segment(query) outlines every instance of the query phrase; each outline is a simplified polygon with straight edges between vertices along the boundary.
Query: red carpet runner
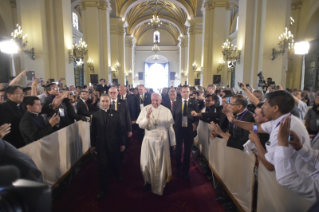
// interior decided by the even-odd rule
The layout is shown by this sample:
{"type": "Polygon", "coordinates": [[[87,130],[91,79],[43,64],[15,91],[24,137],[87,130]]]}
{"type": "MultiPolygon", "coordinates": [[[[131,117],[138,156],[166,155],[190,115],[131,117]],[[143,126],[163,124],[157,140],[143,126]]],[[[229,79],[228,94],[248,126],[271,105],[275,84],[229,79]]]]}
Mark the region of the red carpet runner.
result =
{"type": "MultiPolygon", "coordinates": [[[[140,212],[148,211],[157,212],[197,212],[201,211],[210,212],[221,212],[225,211],[222,205],[216,201],[217,196],[210,183],[202,173],[197,161],[191,159],[190,182],[186,182],[181,178],[174,177],[166,186],[163,196],[154,195],[151,191],[143,192],[143,179],[140,170],[140,153],[141,145],[134,136],[131,142],[130,150],[125,159],[127,166],[121,169],[121,173],[123,178],[123,182],[118,182],[114,176],[110,181],[110,187],[108,195],[103,199],[98,202],[95,198],[99,192],[98,183],[98,176],[97,163],[92,159],[74,178],[69,189],[55,199],[53,203],[53,211],[59,212],[64,211],[89,212],[107,211],[108,212],[129,212],[127,211],[140,212]]],[[[175,171],[175,161],[172,157],[172,162],[173,174],[175,171]]]]}

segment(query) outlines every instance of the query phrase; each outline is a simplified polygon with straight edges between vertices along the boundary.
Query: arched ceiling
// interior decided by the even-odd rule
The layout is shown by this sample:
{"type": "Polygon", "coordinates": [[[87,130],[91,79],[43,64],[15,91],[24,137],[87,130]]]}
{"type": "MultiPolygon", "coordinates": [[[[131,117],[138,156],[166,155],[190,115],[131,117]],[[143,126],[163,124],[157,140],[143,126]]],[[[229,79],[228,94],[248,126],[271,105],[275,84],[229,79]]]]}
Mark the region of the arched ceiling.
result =
{"type": "Polygon", "coordinates": [[[168,31],[177,41],[179,34],[185,34],[187,29],[185,23],[188,17],[187,13],[180,7],[174,3],[170,1],[160,0],[152,0],[150,1],[145,1],[136,5],[129,10],[126,14],[125,18],[128,24],[127,33],[132,34],[138,39],[144,32],[153,28],[154,27],[148,24],[153,17],[154,14],[157,14],[159,18],[163,23],[160,27],[161,28],[168,31]]]}

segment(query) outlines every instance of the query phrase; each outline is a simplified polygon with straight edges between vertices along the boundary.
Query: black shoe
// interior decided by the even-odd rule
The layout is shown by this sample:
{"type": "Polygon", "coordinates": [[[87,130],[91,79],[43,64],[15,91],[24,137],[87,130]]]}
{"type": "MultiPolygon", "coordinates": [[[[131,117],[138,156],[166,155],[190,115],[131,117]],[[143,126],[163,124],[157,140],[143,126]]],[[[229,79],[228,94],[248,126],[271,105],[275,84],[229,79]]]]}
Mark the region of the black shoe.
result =
{"type": "Polygon", "coordinates": [[[150,189],[151,189],[151,184],[147,183],[143,186],[143,190],[146,191],[150,189]]]}
{"type": "Polygon", "coordinates": [[[224,209],[227,211],[237,211],[237,207],[233,204],[229,205],[224,205],[224,209]]]}
{"type": "Polygon", "coordinates": [[[228,202],[231,200],[229,198],[223,197],[218,197],[216,200],[219,202],[224,203],[228,202]]]}
{"type": "Polygon", "coordinates": [[[117,175],[116,177],[118,181],[122,182],[123,180],[121,175],[117,175]]]}
{"type": "Polygon", "coordinates": [[[101,191],[96,197],[97,200],[101,200],[103,198],[107,195],[107,191],[105,190],[103,191],[101,191]]]}
{"type": "Polygon", "coordinates": [[[180,169],[176,169],[176,173],[175,173],[177,177],[181,177],[181,170],[180,169]]]}
{"type": "Polygon", "coordinates": [[[190,181],[190,179],[188,173],[187,174],[183,174],[183,179],[186,181],[190,181]]]}

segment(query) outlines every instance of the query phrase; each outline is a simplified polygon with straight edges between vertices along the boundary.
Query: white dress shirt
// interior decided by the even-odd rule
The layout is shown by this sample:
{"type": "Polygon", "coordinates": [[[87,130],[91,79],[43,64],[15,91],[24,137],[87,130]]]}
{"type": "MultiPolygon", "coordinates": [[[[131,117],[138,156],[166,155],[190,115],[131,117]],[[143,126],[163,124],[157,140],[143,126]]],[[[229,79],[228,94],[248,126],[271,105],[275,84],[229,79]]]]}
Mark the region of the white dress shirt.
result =
{"type": "MultiPolygon", "coordinates": [[[[284,120],[284,118],[289,114],[285,114],[274,120],[261,124],[261,128],[267,133],[270,134],[269,140],[270,144],[266,144],[266,148],[267,152],[265,156],[267,160],[268,161],[273,164],[275,164],[274,157],[276,149],[278,145],[278,141],[277,136],[279,128],[278,122],[279,123],[284,120]]],[[[311,146],[309,136],[307,131],[302,121],[298,118],[292,115],[291,116],[291,125],[290,129],[294,131],[299,137],[301,142],[305,145],[309,147],[311,146]]],[[[293,153],[297,152],[291,147],[289,147],[290,151],[295,152],[293,153]]]]}
{"type": "Polygon", "coordinates": [[[316,202],[319,198],[319,178],[315,176],[315,177],[308,175],[300,175],[296,166],[293,159],[293,153],[290,149],[290,147],[281,146],[277,146],[274,157],[275,159],[275,164],[274,164],[276,172],[276,178],[278,183],[288,189],[298,194],[299,195],[304,197],[311,201],[316,202]]]}

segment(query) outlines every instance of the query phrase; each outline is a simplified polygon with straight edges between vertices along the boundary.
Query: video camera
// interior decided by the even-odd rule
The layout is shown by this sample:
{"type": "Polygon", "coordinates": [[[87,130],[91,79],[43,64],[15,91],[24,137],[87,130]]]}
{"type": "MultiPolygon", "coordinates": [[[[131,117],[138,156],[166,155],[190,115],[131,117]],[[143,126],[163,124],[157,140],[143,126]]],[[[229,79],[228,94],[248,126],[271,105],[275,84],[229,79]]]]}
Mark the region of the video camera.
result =
{"type": "Polygon", "coordinates": [[[261,73],[260,71],[257,75],[259,79],[257,87],[262,87],[263,89],[266,85],[263,75],[262,71],[261,73]]]}
{"type": "Polygon", "coordinates": [[[0,180],[0,212],[17,212],[15,211],[23,212],[51,212],[51,190],[49,186],[43,183],[27,180],[22,179],[18,179],[20,176],[19,170],[14,166],[4,166],[0,167],[0,171],[1,175],[0,180]]]}

